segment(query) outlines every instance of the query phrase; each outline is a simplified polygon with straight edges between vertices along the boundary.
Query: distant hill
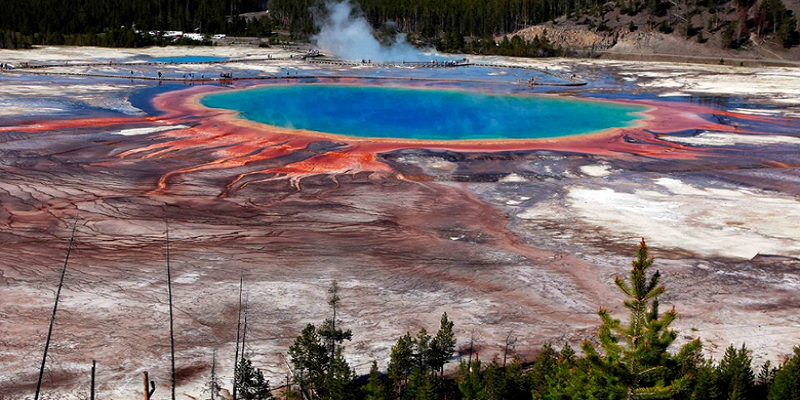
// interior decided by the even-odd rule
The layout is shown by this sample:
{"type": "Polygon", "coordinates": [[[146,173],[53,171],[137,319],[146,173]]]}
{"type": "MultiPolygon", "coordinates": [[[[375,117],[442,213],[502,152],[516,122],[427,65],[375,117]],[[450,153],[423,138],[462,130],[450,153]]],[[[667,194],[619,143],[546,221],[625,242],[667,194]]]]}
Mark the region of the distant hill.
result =
{"type": "Polygon", "coordinates": [[[651,1],[647,4],[622,0],[615,2],[610,2],[583,12],[575,12],[550,21],[497,37],[498,42],[504,36],[512,37],[516,35],[528,40],[545,35],[553,46],[560,46],[570,51],[594,55],[603,53],[666,54],[699,57],[780,59],[799,61],[800,57],[800,35],[797,30],[796,9],[800,7],[800,2],[786,3],[776,0],[759,0],[745,3],[730,1],[717,3],[713,1],[664,1],[660,7],[651,1]]]}

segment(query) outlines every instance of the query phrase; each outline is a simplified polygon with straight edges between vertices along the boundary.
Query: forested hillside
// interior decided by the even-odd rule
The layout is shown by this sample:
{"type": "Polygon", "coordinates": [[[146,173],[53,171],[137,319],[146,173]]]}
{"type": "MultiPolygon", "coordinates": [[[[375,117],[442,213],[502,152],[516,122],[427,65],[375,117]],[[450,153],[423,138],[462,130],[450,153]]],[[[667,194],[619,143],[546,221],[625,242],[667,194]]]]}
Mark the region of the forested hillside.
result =
{"type": "MultiPolygon", "coordinates": [[[[265,34],[272,30],[286,30],[295,38],[306,37],[315,31],[314,18],[324,15],[324,6],[321,0],[192,0],[185,1],[167,0],[65,0],[5,0],[0,18],[0,47],[24,47],[30,44],[95,44],[111,46],[138,46],[153,43],[134,37],[133,30],[180,30],[188,32],[223,33],[230,35],[265,34]],[[247,21],[238,14],[269,9],[270,13],[260,21],[247,21]],[[255,23],[260,25],[258,31],[247,27],[255,23]],[[91,39],[97,36],[110,36],[107,40],[91,39]]],[[[394,21],[400,30],[411,33],[418,39],[429,42],[448,37],[457,37],[459,42],[465,38],[488,38],[549,20],[576,9],[588,9],[602,3],[596,0],[416,0],[401,2],[386,0],[358,0],[371,24],[377,28],[381,27],[388,21],[394,21]]]]}
{"type": "MultiPolygon", "coordinates": [[[[550,28],[592,31],[613,42],[633,32],[662,33],[705,44],[719,48],[739,48],[755,41],[771,41],[784,48],[790,48],[800,43],[796,17],[781,0],[466,0],[353,0],[360,8],[371,25],[378,30],[399,30],[407,33],[414,43],[453,52],[526,56],[545,56],[561,54],[564,42],[548,40],[545,36],[515,39],[511,36],[507,42],[497,38],[535,25],[549,23],[550,28]]],[[[0,18],[0,48],[28,47],[33,44],[61,44],[130,47],[169,44],[158,37],[152,37],[143,32],[175,30],[210,34],[221,33],[233,36],[270,36],[276,31],[285,31],[293,40],[307,38],[315,32],[317,19],[325,18],[325,0],[83,0],[5,0],[0,18]],[[268,11],[258,18],[243,18],[242,14],[256,11],[268,11]]]]}

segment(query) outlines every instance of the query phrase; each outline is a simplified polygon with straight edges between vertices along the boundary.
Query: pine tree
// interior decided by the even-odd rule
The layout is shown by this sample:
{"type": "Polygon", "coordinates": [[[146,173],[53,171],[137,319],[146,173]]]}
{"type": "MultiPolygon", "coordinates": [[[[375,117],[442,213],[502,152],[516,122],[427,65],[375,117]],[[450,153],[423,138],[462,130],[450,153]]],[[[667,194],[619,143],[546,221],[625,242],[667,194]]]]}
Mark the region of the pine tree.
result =
{"type": "Polygon", "coordinates": [[[237,393],[239,397],[244,400],[269,400],[273,399],[270,386],[269,381],[265,379],[263,372],[259,369],[253,367],[251,362],[248,358],[242,357],[237,365],[234,378],[237,386],[237,393]]]}
{"type": "Polygon", "coordinates": [[[318,394],[320,399],[333,400],[347,400],[355,398],[355,381],[356,375],[350,367],[342,354],[342,348],[338,347],[326,374],[324,384],[319,390],[318,394]]]}
{"type": "Polygon", "coordinates": [[[431,336],[427,332],[426,328],[422,328],[414,339],[414,349],[413,360],[416,368],[422,371],[427,371],[429,365],[429,361],[428,357],[430,353],[431,336]]]}
{"type": "Polygon", "coordinates": [[[417,389],[415,395],[414,400],[436,400],[439,398],[436,386],[432,377],[427,377],[417,389]]]}
{"type": "Polygon", "coordinates": [[[405,392],[405,398],[410,399],[415,399],[421,395],[426,395],[419,392],[426,390],[425,388],[430,382],[432,378],[428,371],[415,366],[411,370],[405,392]]]}
{"type": "Polygon", "coordinates": [[[506,387],[505,391],[502,395],[502,399],[511,399],[524,400],[531,399],[531,395],[532,391],[529,378],[527,374],[523,373],[523,368],[521,360],[518,358],[514,357],[510,363],[506,366],[505,373],[506,387]]]}
{"type": "Polygon", "coordinates": [[[733,22],[729,22],[725,30],[722,35],[722,45],[726,48],[733,48],[737,47],[737,42],[739,41],[735,37],[735,25],[733,22]]]}
{"type": "Polygon", "coordinates": [[[343,330],[337,327],[337,314],[340,301],[338,282],[333,280],[328,290],[329,296],[328,303],[331,307],[332,317],[323,322],[319,329],[319,334],[323,341],[329,354],[330,360],[334,359],[338,347],[346,340],[352,340],[352,330],[343,330]]]}
{"type": "Polygon", "coordinates": [[[448,319],[447,313],[443,313],[440,322],[440,327],[435,337],[431,340],[428,359],[432,370],[440,372],[440,376],[443,376],[444,366],[451,358],[456,346],[456,339],[453,331],[454,323],[448,319]]]}
{"type": "Polygon", "coordinates": [[[762,366],[756,378],[756,383],[754,389],[754,398],[759,399],[766,399],[768,395],[769,390],[773,383],[777,369],[772,367],[771,363],[768,359],[762,366]]]}
{"type": "Polygon", "coordinates": [[[609,391],[602,381],[602,377],[598,376],[598,371],[593,370],[593,366],[584,358],[574,359],[559,357],[554,372],[547,377],[547,390],[540,392],[532,389],[532,398],[538,400],[594,399],[621,399],[618,395],[609,391]]]}
{"type": "Polygon", "coordinates": [[[760,386],[768,386],[772,384],[774,380],[776,369],[771,366],[771,363],[768,359],[762,366],[756,379],[756,384],[760,386]]]}
{"type": "Polygon", "coordinates": [[[386,398],[384,392],[385,391],[378,367],[377,362],[373,361],[370,371],[368,380],[366,385],[361,388],[364,395],[364,400],[383,400],[386,398]]]}
{"type": "Polygon", "coordinates": [[[399,338],[396,344],[392,347],[390,357],[390,362],[387,369],[387,373],[390,384],[390,389],[391,397],[402,397],[404,393],[404,389],[408,382],[408,376],[413,364],[413,340],[410,334],[406,333],[405,335],[399,338]]]}
{"type": "Polygon", "coordinates": [[[330,296],[328,302],[332,310],[332,318],[326,319],[318,329],[312,324],[307,325],[289,349],[291,361],[296,371],[297,380],[301,390],[311,397],[330,399],[347,399],[353,396],[352,386],[355,375],[343,356],[343,341],[352,339],[352,332],[337,327],[337,313],[340,300],[337,281],[333,281],[328,292],[330,296]]]}
{"type": "Polygon", "coordinates": [[[648,249],[643,238],[637,250],[637,258],[632,261],[632,267],[629,283],[617,276],[615,283],[618,288],[628,299],[623,305],[631,311],[628,325],[623,325],[620,320],[614,319],[606,309],[601,308],[598,314],[602,322],[598,334],[598,338],[604,354],[600,354],[590,342],[584,342],[583,349],[586,357],[599,373],[599,377],[604,389],[615,393],[615,397],[627,399],[658,399],[669,398],[687,387],[689,376],[683,376],[667,381],[663,380],[665,369],[671,357],[667,350],[678,335],[668,328],[678,316],[674,309],[659,316],[657,297],[665,292],[664,286],[659,284],[661,274],[657,271],[648,278],[648,269],[652,266],[654,259],[648,255],[648,249]]]}
{"type": "Polygon", "coordinates": [[[705,362],[699,367],[694,375],[693,374],[691,393],[687,398],[693,400],[717,400],[721,398],[720,392],[718,388],[717,375],[717,368],[711,360],[705,362]]]}
{"type": "Polygon", "coordinates": [[[752,359],[749,352],[744,344],[738,351],[732,344],[726,350],[725,354],[719,364],[717,375],[717,385],[721,393],[725,398],[734,399],[747,399],[754,385],[755,379],[754,374],[751,367],[752,359]]]}
{"type": "Polygon", "coordinates": [[[321,339],[317,329],[313,324],[308,324],[303,330],[294,343],[289,349],[289,354],[291,362],[295,370],[296,381],[300,387],[300,391],[317,391],[324,383],[326,370],[330,362],[329,354],[325,345],[321,339]]]}
{"type": "Polygon", "coordinates": [[[568,344],[570,343],[565,343],[561,350],[559,354],[559,359],[564,361],[571,365],[574,365],[575,358],[576,354],[573,348],[568,344]]]}
{"type": "Polygon", "coordinates": [[[460,363],[459,371],[458,386],[462,395],[465,400],[479,400],[490,399],[490,398],[487,392],[487,385],[486,385],[481,372],[481,364],[480,360],[476,360],[470,364],[465,362],[460,363]]]}
{"type": "Polygon", "coordinates": [[[548,386],[548,378],[554,373],[557,366],[558,357],[554,349],[549,343],[545,343],[539,355],[535,360],[530,370],[530,379],[533,392],[545,393],[548,386]]]}
{"type": "Polygon", "coordinates": [[[800,346],[795,346],[793,355],[777,372],[775,376],[774,381],[769,391],[769,400],[800,400],[800,346]]]}
{"type": "MultiPolygon", "coordinates": [[[[701,369],[708,363],[702,354],[702,344],[698,339],[689,343],[680,350],[670,361],[669,368],[667,372],[668,379],[674,379],[683,376],[689,376],[689,383],[686,389],[673,398],[676,400],[690,399],[699,400],[694,398],[694,391],[697,387],[701,369]]],[[[712,365],[709,370],[709,374],[713,379],[714,375],[714,369],[712,365]]]]}

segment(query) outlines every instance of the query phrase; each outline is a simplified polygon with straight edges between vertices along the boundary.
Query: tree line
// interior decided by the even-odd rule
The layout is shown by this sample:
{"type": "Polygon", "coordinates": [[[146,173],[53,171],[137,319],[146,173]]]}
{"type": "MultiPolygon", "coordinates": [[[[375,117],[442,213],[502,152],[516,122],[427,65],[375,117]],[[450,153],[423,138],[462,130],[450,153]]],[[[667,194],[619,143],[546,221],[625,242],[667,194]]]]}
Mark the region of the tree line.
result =
{"type": "MultiPolygon", "coordinates": [[[[324,18],[326,10],[324,0],[120,0],[5,0],[0,18],[0,48],[26,47],[35,44],[65,44],[128,47],[167,44],[134,32],[177,30],[188,32],[221,33],[232,35],[268,36],[277,30],[286,30],[293,39],[307,38],[316,32],[315,18],[324,18]],[[268,10],[269,14],[257,19],[244,19],[240,13],[268,10]]],[[[378,30],[391,20],[394,26],[405,32],[409,32],[414,41],[432,45],[442,45],[448,37],[450,48],[465,37],[487,39],[531,25],[547,21],[576,9],[588,8],[603,3],[598,0],[407,0],[402,2],[387,0],[356,0],[370,24],[378,30]]]]}
{"type": "MultiPolygon", "coordinates": [[[[265,37],[271,36],[277,31],[286,31],[292,40],[307,39],[316,32],[318,19],[326,16],[325,0],[63,0],[4,0],[0,21],[0,48],[24,48],[36,44],[57,44],[133,47],[172,44],[157,37],[150,37],[142,32],[174,30],[265,37]],[[258,18],[243,18],[242,13],[266,10],[270,12],[258,18]]],[[[417,0],[350,0],[357,5],[367,20],[376,30],[387,29],[407,32],[413,44],[432,46],[444,51],[522,56],[561,55],[563,50],[551,47],[541,49],[499,49],[493,38],[564,16],[587,21],[590,29],[600,32],[612,30],[605,16],[614,9],[630,16],[648,12],[651,28],[670,34],[674,30],[669,10],[678,3],[673,0],[417,0]]],[[[686,36],[704,43],[703,29],[709,32],[724,29],[723,45],[735,48],[747,41],[749,32],[776,37],[779,43],[788,48],[800,44],[796,18],[781,0],[683,0],[684,12],[675,18],[684,20],[686,36]],[[727,4],[735,5],[737,11],[729,21],[716,10],[727,4]],[[698,25],[692,23],[692,17],[706,10],[710,18],[698,25]]],[[[534,43],[524,40],[526,47],[538,47],[534,43]]]]}
{"type": "MultiPolygon", "coordinates": [[[[730,344],[721,360],[707,359],[702,353],[703,345],[699,338],[671,351],[678,334],[669,327],[679,317],[674,308],[660,313],[658,297],[666,293],[659,272],[649,272],[654,262],[643,239],[638,248],[628,279],[616,278],[615,285],[626,298],[623,304],[630,314],[624,323],[602,307],[599,311],[600,324],[596,340],[583,342],[580,355],[567,343],[559,350],[546,343],[535,359],[526,364],[518,358],[484,361],[470,351],[468,359],[462,360],[454,374],[445,374],[445,365],[452,360],[457,345],[453,321],[444,313],[437,331],[433,336],[424,328],[414,335],[407,333],[398,338],[391,350],[387,369],[382,372],[374,361],[368,375],[359,377],[345,358],[345,342],[352,339],[353,331],[344,329],[336,318],[341,301],[338,284],[334,281],[329,290],[330,317],[319,325],[307,324],[288,351],[294,383],[284,388],[280,396],[287,399],[376,400],[492,399],[553,400],[584,399],[624,400],[641,399],[708,400],[800,400],[800,346],[794,347],[794,354],[782,364],[774,365],[768,361],[755,372],[751,353],[744,344],[740,348],[730,344]]],[[[276,396],[261,371],[243,356],[237,365],[234,382],[241,399],[272,399],[276,396]]]]}
{"type": "Polygon", "coordinates": [[[262,21],[249,21],[238,14],[263,10],[266,2],[262,0],[61,0],[3,0],[0,15],[0,48],[24,48],[34,44],[50,44],[91,45],[111,47],[138,47],[173,43],[145,33],[152,31],[177,30],[187,32],[242,34],[262,32],[262,21]]]}

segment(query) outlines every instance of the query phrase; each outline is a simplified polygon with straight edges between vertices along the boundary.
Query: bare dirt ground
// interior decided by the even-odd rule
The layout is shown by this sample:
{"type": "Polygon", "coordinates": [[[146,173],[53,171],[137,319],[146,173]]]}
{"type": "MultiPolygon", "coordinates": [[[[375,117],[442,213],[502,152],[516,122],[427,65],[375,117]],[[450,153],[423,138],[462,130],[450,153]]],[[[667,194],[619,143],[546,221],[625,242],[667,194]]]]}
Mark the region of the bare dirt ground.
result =
{"type": "MultiPolygon", "coordinates": [[[[226,199],[218,197],[230,177],[267,164],[198,171],[171,179],[167,194],[149,195],[163,173],[209,161],[216,149],[128,159],[118,157],[125,151],[161,141],[158,130],[136,126],[124,129],[83,126],[36,132],[8,131],[0,132],[0,302],[0,397],[32,398],[53,300],[72,223],[78,220],[75,248],[70,259],[43,386],[47,398],[87,398],[91,360],[96,358],[101,397],[119,399],[140,398],[141,372],[147,370],[158,385],[157,398],[169,392],[169,344],[167,308],[165,220],[170,227],[179,398],[203,398],[213,350],[217,348],[219,373],[227,386],[232,372],[239,277],[244,276],[249,307],[247,352],[277,385],[287,373],[284,357],[293,339],[308,322],[319,323],[328,315],[324,291],[334,278],[342,285],[342,322],[355,333],[345,353],[359,373],[375,358],[384,367],[394,340],[406,331],[435,330],[442,311],[454,320],[462,349],[474,330],[481,358],[497,355],[510,331],[517,339],[515,354],[529,360],[544,342],[579,344],[595,336],[599,305],[622,312],[613,277],[626,273],[639,237],[647,237],[668,290],[660,304],[678,309],[681,340],[702,337],[707,353],[718,357],[727,345],[747,343],[758,363],[778,360],[800,341],[799,258],[800,177],[794,82],[800,73],[792,68],[742,68],[570,60],[502,60],[577,72],[593,83],[577,95],[623,92],[710,102],[709,97],[743,99],[720,108],[786,119],[787,125],[719,119],[760,135],[708,132],[662,135],[665,141],[709,148],[713,157],[691,161],[623,154],[605,157],[540,151],[491,153],[414,149],[381,154],[380,159],[409,179],[362,173],[305,177],[300,190],[285,179],[250,184],[226,199]]],[[[50,96],[72,99],[83,107],[97,107],[129,115],[142,115],[127,98],[140,84],[0,76],[5,91],[0,96],[0,127],[43,118],[36,106],[67,107],[50,96]]],[[[162,55],[164,50],[127,51],[53,48],[31,52],[7,52],[2,57],[17,62],[28,59],[121,58],[137,54],[162,55]]],[[[262,163],[283,164],[312,156],[314,148],[262,163]]],[[[227,55],[257,57],[261,48],[223,48],[227,55]]],[[[185,51],[194,55],[221,55],[203,48],[185,51]]],[[[319,149],[337,145],[324,142],[315,144],[319,149]]]]}

